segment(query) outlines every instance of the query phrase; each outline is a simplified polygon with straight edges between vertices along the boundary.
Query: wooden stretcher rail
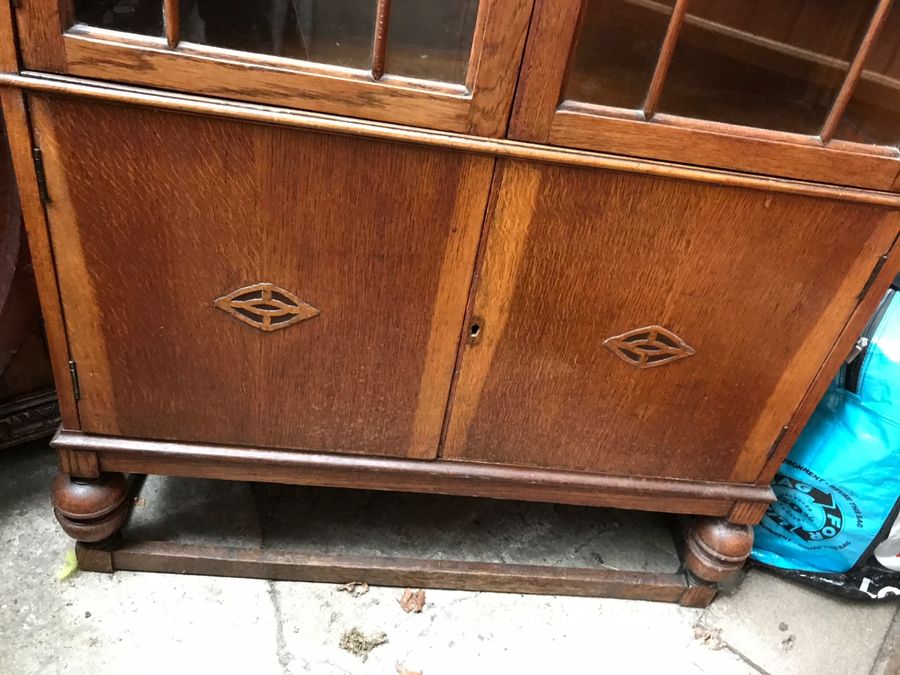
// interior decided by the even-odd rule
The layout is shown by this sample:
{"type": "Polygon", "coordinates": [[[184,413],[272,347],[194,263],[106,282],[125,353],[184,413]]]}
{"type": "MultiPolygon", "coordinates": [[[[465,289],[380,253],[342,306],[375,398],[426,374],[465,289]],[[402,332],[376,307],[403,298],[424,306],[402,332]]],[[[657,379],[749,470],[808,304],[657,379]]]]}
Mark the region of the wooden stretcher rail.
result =
{"type": "Polygon", "coordinates": [[[163,542],[126,542],[110,551],[94,549],[80,544],[76,549],[80,569],[93,572],[136,571],[267,579],[281,581],[300,581],[341,584],[361,579],[372,585],[515,593],[607,597],[679,603],[690,588],[684,574],[616,571],[499,563],[344,555],[304,555],[296,552],[163,542]]]}

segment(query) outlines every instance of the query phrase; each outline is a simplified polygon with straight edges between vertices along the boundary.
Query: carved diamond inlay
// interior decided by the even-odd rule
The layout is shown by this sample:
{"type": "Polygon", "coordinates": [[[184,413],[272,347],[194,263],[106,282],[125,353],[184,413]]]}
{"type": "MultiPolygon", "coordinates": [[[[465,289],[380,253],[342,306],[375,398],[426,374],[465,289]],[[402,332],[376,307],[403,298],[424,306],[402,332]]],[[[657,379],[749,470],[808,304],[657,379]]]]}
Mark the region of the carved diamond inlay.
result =
{"type": "Polygon", "coordinates": [[[292,293],[271,283],[265,282],[241,288],[215,300],[215,306],[250,326],[268,332],[278,330],[319,315],[320,311],[300,299],[292,293]]]}
{"type": "Polygon", "coordinates": [[[632,330],[622,334],[608,338],[603,344],[624,361],[637,368],[648,368],[666,364],[679,359],[694,355],[696,351],[679,337],[664,327],[654,325],[632,330]]]}

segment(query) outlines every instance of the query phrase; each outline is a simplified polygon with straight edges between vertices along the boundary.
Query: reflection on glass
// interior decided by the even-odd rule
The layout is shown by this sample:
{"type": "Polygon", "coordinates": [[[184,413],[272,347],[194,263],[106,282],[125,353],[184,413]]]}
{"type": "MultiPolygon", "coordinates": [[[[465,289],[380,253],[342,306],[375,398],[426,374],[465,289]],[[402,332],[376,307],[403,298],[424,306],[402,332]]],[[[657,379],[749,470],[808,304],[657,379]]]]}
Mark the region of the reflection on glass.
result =
{"type": "Polygon", "coordinates": [[[674,0],[656,3],[650,8],[631,0],[587,0],[583,9],[573,59],[564,89],[564,99],[624,108],[637,109],[642,108],[666,31],[674,0]]]}
{"type": "Polygon", "coordinates": [[[478,8],[478,0],[393,0],[390,17],[386,69],[386,73],[432,80],[459,83],[464,82],[471,49],[478,8]]]}
{"type": "Polygon", "coordinates": [[[368,69],[370,65],[376,0],[181,0],[183,40],[213,46],[355,68],[368,69]]]}
{"type": "Polygon", "coordinates": [[[76,22],[84,23],[93,26],[119,31],[152,36],[163,36],[162,0],[75,0],[74,9],[76,22]]]}
{"type": "MultiPolygon", "coordinates": [[[[785,0],[751,3],[746,0],[693,0],[688,6],[688,11],[662,93],[660,111],[688,117],[808,134],[817,134],[828,113],[874,11],[876,0],[785,0]]],[[[653,0],[633,0],[649,6],[653,0]]]]}
{"type": "Polygon", "coordinates": [[[873,48],[835,137],[841,139],[870,144],[897,146],[900,142],[900,4],[895,3],[873,48]]]}

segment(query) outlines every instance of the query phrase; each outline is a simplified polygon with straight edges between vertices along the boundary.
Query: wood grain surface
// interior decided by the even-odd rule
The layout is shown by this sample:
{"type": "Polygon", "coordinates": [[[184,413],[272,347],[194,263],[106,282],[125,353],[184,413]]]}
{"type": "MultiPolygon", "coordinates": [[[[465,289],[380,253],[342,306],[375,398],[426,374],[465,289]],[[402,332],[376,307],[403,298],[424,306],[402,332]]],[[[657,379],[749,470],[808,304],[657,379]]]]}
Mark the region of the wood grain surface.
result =
{"type": "MultiPolygon", "coordinates": [[[[818,405],[839,369],[844,363],[892,283],[900,274],[900,240],[895,240],[880,269],[870,285],[865,296],[861,299],[809,388],[783,436],[757,479],[757,484],[769,484],[786,458],[791,448],[818,405]]],[[[895,211],[891,217],[900,226],[900,212],[895,211]]]]}
{"type": "Polygon", "coordinates": [[[727,168],[763,174],[883,190],[896,190],[894,179],[900,169],[900,161],[896,154],[885,156],[877,152],[865,153],[843,147],[825,147],[795,142],[776,137],[762,138],[748,130],[727,130],[721,125],[704,125],[700,128],[686,128],[682,119],[662,114],[655,115],[652,123],[609,117],[600,119],[587,108],[570,109],[563,106],[554,116],[548,139],[551,144],[723,168],[727,168]]]}
{"type": "Polygon", "coordinates": [[[31,105],[53,200],[48,209],[72,351],[80,372],[82,429],[95,433],[429,458],[435,456],[493,164],[492,159],[413,147],[61,99],[35,98],[31,105]],[[320,315],[276,332],[264,333],[215,308],[216,298],[261,281],[278,285],[320,310],[320,315]]]}
{"type": "Polygon", "coordinates": [[[620,474],[754,482],[781,428],[787,424],[853,311],[878,258],[888,250],[898,232],[897,212],[836,202],[615,173],[544,166],[502,160],[500,170],[500,192],[490,220],[483,265],[472,312],[482,322],[479,342],[465,345],[444,451],[445,458],[620,474]],[[655,324],[669,329],[696,350],[692,356],[651,369],[637,369],[602,346],[608,337],[655,324]]]}
{"type": "Polygon", "coordinates": [[[111,550],[103,551],[79,544],[76,548],[80,570],[110,573],[117,570],[187,574],[344,584],[357,579],[365,579],[371,585],[532,594],[606,597],[663,602],[680,602],[689,590],[684,574],[483,562],[460,560],[438,560],[349,554],[337,555],[321,554],[311,555],[288,550],[252,549],[224,546],[155,541],[124,541],[111,550]]]}
{"type": "MultiPolygon", "coordinates": [[[[695,117],[657,113],[656,102],[665,91],[664,79],[673,44],[665,43],[645,103],[647,112],[604,106],[565,98],[565,87],[578,34],[580,13],[589,10],[586,0],[535,0],[534,14],[528,35],[510,128],[510,137],[514,139],[707,166],[878,189],[897,190],[894,181],[900,170],[900,159],[895,149],[855,143],[827,144],[816,134],[789,133],[770,128],[734,125],[695,117]]],[[[761,51],[777,55],[794,40],[808,47],[802,53],[809,58],[825,48],[836,32],[854,38],[852,29],[826,13],[820,4],[807,2],[784,7],[784,25],[768,26],[742,6],[692,2],[688,7],[687,23],[692,21],[690,14],[715,9],[717,22],[704,22],[705,27],[729,28],[731,22],[745,30],[739,32],[737,53],[731,56],[739,61],[747,59],[746,48],[763,44],[761,51]],[[796,31],[800,35],[781,35],[783,30],[796,31]]],[[[674,3],[632,0],[633,5],[649,6],[668,17],[674,3]]],[[[828,71],[852,66],[821,55],[828,71]]],[[[803,79],[811,68],[807,64],[795,75],[798,88],[805,84],[803,79]]],[[[712,34],[707,37],[711,49],[726,50],[712,34]]],[[[833,130],[840,116],[836,114],[825,131],[833,130]]],[[[863,52],[873,45],[871,39],[861,44],[863,52]]],[[[859,10],[849,5],[845,10],[852,15],[859,10]]],[[[775,107],[775,117],[789,114],[775,107]]],[[[861,57],[854,65],[860,69],[861,57]]],[[[723,97],[726,107],[731,99],[723,97]]]]}
{"type": "MultiPolygon", "coordinates": [[[[846,201],[900,207],[900,194],[889,192],[692,166],[688,165],[502,139],[493,139],[405,126],[389,125],[358,119],[312,113],[284,108],[148,89],[126,85],[93,82],[79,78],[29,72],[23,75],[0,74],[0,87],[20,88],[31,92],[60,95],[114,103],[122,103],[158,109],[247,121],[322,132],[401,142],[472,153],[572,166],[600,168],[656,176],[664,176],[700,182],[793,194],[826,197],[846,201]]],[[[855,165],[847,160],[847,172],[852,173],[855,165]]]]}
{"type": "Polygon", "coordinates": [[[566,471],[454,461],[424,461],[413,459],[330,454],[178,442],[157,441],[93,435],[61,430],[53,440],[53,446],[59,453],[75,451],[83,455],[94,453],[101,472],[148,473],[176,476],[360,489],[431,493],[632,509],[687,514],[728,515],[737,502],[771,503],[776,498],[768,486],[593,474],[581,471],[566,471]]]}
{"type": "Polygon", "coordinates": [[[156,38],[98,29],[71,21],[71,0],[44,0],[28,3],[18,13],[24,65],[29,69],[82,76],[102,80],[133,83],[248,101],[294,106],[302,109],[495,137],[505,133],[533,0],[482,0],[465,85],[419,80],[381,73],[385,54],[372,72],[292,59],[191,44],[177,44],[178,27],[173,21],[166,24],[167,38],[156,38]]]}
{"type": "Polygon", "coordinates": [[[0,72],[18,72],[18,57],[16,45],[15,28],[10,0],[0,0],[0,72]]]}

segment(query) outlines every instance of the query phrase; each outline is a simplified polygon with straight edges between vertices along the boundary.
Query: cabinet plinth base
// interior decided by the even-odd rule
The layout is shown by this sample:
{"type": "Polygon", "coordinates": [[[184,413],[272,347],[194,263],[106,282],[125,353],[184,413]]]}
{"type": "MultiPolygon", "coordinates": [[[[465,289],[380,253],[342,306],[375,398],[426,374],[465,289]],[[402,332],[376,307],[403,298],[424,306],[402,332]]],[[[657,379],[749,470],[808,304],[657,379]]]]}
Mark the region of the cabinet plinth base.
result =
{"type": "Polygon", "coordinates": [[[717,585],[697,576],[684,565],[686,546],[679,555],[669,516],[605,509],[561,508],[515,501],[496,503],[470,498],[390,494],[150,476],[137,513],[116,539],[95,545],[81,540],[76,548],[80,570],[109,573],[118,570],[206,575],[343,584],[358,580],[373,585],[618,598],[677,603],[687,607],[706,607],[716,595],[717,585]],[[180,495],[187,494],[219,504],[225,497],[248,514],[254,525],[235,528],[231,521],[211,515],[200,523],[186,524],[186,534],[170,538],[173,517],[179,514],[180,495]],[[534,530],[558,532],[554,541],[509,549],[510,541],[533,541],[534,530]],[[455,531],[453,542],[467,541],[459,550],[448,548],[442,532],[455,531]],[[396,543],[396,533],[416,532],[415,544],[396,543]],[[311,507],[320,515],[315,522],[305,520],[311,507]],[[516,532],[497,539],[497,531],[516,532]],[[296,527],[297,515],[308,527],[296,527]]]}
{"type": "Polygon", "coordinates": [[[88,454],[96,460],[98,471],[160,475],[312,486],[428,493],[617,508],[691,515],[728,516],[737,503],[768,504],[776,499],[769,486],[604,474],[445,460],[432,461],[355,455],[347,455],[135,439],[85,434],[61,429],[52,444],[61,455],[74,452],[88,454]]]}

